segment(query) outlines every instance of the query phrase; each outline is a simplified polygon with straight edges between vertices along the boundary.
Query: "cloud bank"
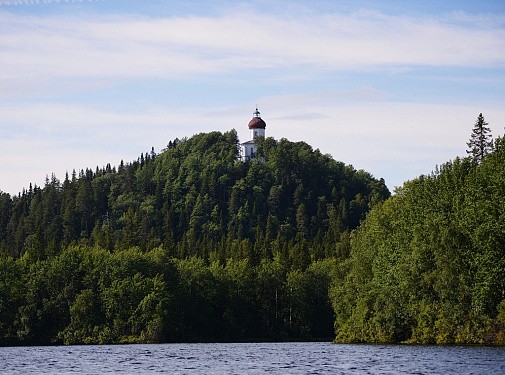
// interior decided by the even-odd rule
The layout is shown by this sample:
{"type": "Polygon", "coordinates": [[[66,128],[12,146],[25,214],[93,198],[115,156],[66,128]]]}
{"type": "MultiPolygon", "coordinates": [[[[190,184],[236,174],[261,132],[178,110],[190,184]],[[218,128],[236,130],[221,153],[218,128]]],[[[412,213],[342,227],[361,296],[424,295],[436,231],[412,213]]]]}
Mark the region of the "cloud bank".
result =
{"type": "Polygon", "coordinates": [[[450,19],[400,17],[371,12],[361,12],[345,15],[311,15],[299,17],[235,12],[216,17],[194,17],[153,18],[133,16],[23,16],[2,12],[0,16],[0,59],[5,63],[0,74],[1,79],[32,76],[69,77],[178,78],[182,75],[221,73],[237,70],[307,67],[322,69],[374,69],[386,66],[442,66],[503,67],[505,63],[505,28],[476,27],[472,23],[460,22],[461,15],[450,19]]]}
{"type": "MultiPolygon", "coordinates": [[[[505,18],[503,14],[479,15],[457,12],[436,16],[392,15],[370,10],[349,12],[318,12],[307,7],[289,8],[282,12],[260,12],[248,6],[238,5],[209,15],[155,16],[138,13],[25,13],[8,12],[9,7],[0,7],[0,177],[0,189],[15,194],[30,182],[43,183],[45,175],[55,172],[61,179],[66,171],[131,160],[154,146],[158,152],[172,139],[206,131],[237,129],[242,140],[248,137],[246,125],[257,103],[267,123],[267,135],[305,141],[340,160],[371,172],[377,177],[385,177],[390,189],[422,173],[429,173],[434,166],[458,155],[464,155],[465,144],[478,112],[483,112],[497,136],[505,122],[504,98],[502,86],[505,63],[505,18]],[[414,91],[425,89],[426,97],[438,93],[437,98],[423,102],[414,100],[414,91]],[[473,85],[487,90],[487,98],[497,93],[492,104],[481,100],[473,85]],[[459,104],[447,93],[449,84],[467,102],[459,104]],[[431,75],[429,82],[422,82],[417,73],[431,75]],[[453,70],[460,72],[457,76],[446,74],[453,70]]],[[[0,5],[38,2],[1,1],[0,5]]]]}

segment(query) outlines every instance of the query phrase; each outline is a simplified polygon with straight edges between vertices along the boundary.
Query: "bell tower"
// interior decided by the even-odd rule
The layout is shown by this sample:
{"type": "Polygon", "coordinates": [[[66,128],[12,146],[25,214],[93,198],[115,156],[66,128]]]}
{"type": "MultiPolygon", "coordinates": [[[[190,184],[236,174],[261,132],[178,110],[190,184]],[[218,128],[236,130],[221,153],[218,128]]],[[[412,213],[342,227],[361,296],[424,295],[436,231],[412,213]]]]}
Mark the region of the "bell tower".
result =
{"type": "Polygon", "coordinates": [[[265,136],[266,122],[260,117],[260,113],[257,107],[253,113],[253,117],[248,124],[248,127],[250,131],[250,140],[241,144],[241,160],[246,161],[255,158],[256,154],[257,148],[255,141],[258,137],[264,138],[265,136]]]}

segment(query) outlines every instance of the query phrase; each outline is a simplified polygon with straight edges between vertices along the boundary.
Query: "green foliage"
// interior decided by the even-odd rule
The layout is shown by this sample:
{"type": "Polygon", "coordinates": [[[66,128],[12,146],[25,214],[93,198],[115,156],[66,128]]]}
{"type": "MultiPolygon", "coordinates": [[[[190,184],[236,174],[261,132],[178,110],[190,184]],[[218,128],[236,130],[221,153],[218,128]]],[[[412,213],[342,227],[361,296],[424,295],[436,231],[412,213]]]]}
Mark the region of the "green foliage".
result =
{"type": "Polygon", "coordinates": [[[488,123],[485,121],[484,116],[480,113],[472,131],[471,137],[467,145],[469,148],[467,151],[476,162],[481,162],[484,157],[492,150],[493,144],[491,135],[491,131],[489,127],[487,127],[488,123]]]}
{"type": "Polygon", "coordinates": [[[258,266],[252,268],[246,260],[228,260],[224,265],[216,261],[208,265],[200,258],[194,257],[171,261],[161,247],[142,253],[137,247],[112,253],[97,247],[72,246],[49,258],[31,263],[24,259],[0,258],[0,267],[2,271],[0,343],[45,344],[51,343],[90,344],[148,342],[215,341],[233,341],[331,338],[333,315],[327,294],[336,268],[336,261],[329,259],[313,263],[304,271],[287,269],[277,260],[262,260],[258,266]]]}
{"type": "Polygon", "coordinates": [[[117,169],[110,166],[73,172],[61,182],[53,175],[43,187],[31,187],[14,197],[0,192],[0,343],[48,344],[196,341],[218,340],[231,341],[329,338],[332,334],[333,314],[327,295],[338,263],[347,259],[350,249],[350,234],[364,218],[370,207],[388,198],[390,194],[383,181],[336,161],[305,143],[262,138],[258,151],[261,157],[249,162],[238,161],[238,139],[235,130],[225,133],[213,132],[173,141],[159,154],[145,153],[132,163],[121,162],[117,169]]]}
{"type": "Polygon", "coordinates": [[[0,251],[16,258],[24,256],[27,261],[35,262],[57,254],[70,245],[97,245],[110,251],[138,247],[143,251],[164,245],[171,256],[182,259],[195,255],[207,261],[213,251],[221,260],[232,257],[248,260],[251,265],[257,265],[262,258],[271,259],[275,251],[272,242],[278,237],[278,245],[290,248],[290,254],[286,254],[293,268],[302,269],[314,260],[340,255],[345,246],[337,246],[343,234],[357,227],[371,205],[387,198],[389,194],[383,180],[376,180],[369,174],[338,162],[302,142],[276,141],[270,138],[263,140],[259,147],[262,158],[246,163],[238,161],[238,139],[235,130],[223,134],[218,132],[196,135],[189,139],[171,141],[168,148],[157,156],[154,152],[143,154],[133,163],[121,163],[117,171],[109,165],[94,172],[89,169],[67,176],[62,183],[53,175],[42,188],[35,186],[11,198],[8,194],[0,194],[0,251]]]}
{"type": "Polygon", "coordinates": [[[504,331],[502,306],[505,293],[505,225],[505,150],[502,139],[498,138],[492,151],[479,164],[470,159],[457,159],[442,166],[437,172],[406,183],[389,200],[375,206],[351,237],[351,253],[345,269],[332,288],[331,293],[336,316],[335,325],[338,342],[400,342],[450,344],[503,344],[504,331]]]}
{"type": "Polygon", "coordinates": [[[0,257],[0,343],[4,342],[8,343],[16,339],[16,332],[15,328],[17,317],[17,308],[25,303],[24,299],[26,294],[26,289],[21,277],[23,269],[22,265],[19,261],[15,261],[12,257],[0,257]]]}

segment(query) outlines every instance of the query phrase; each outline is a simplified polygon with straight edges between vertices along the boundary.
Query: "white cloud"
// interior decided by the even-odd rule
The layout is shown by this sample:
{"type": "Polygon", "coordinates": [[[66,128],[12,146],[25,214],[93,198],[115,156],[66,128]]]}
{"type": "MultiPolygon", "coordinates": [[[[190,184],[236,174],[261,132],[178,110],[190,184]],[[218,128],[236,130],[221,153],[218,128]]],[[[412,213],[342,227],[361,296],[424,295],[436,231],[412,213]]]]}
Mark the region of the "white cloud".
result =
{"type": "Polygon", "coordinates": [[[231,70],[313,66],[325,69],[358,69],[382,66],[505,66],[505,29],[478,27],[445,19],[390,16],[379,13],[364,12],[344,15],[339,14],[319,15],[271,15],[237,11],[216,17],[140,18],[136,16],[100,16],[96,15],[64,16],[22,16],[4,12],[0,14],[0,58],[4,63],[0,74],[2,78],[41,76],[70,77],[148,77],[173,78],[193,74],[227,72],[231,70]]]}
{"type": "MultiPolygon", "coordinates": [[[[296,97],[294,102],[291,96],[276,98],[275,103],[271,104],[273,98],[259,99],[263,117],[267,123],[267,135],[277,138],[285,137],[293,141],[305,141],[325,153],[329,153],[337,160],[352,164],[356,169],[364,169],[378,177],[383,177],[390,188],[401,186],[403,182],[423,174],[429,174],[436,166],[460,156],[466,156],[466,144],[478,114],[482,111],[489,123],[494,136],[502,136],[505,117],[505,110],[499,107],[409,103],[375,102],[354,102],[326,103],[319,105],[308,98],[305,105],[296,97]],[[313,115],[297,117],[296,113],[313,115]],[[294,114],[291,108],[297,108],[294,114]]],[[[247,136],[243,130],[243,136],[247,136]]]]}
{"type": "Polygon", "coordinates": [[[169,140],[191,135],[201,131],[197,127],[202,125],[199,119],[195,120],[195,114],[187,112],[173,113],[161,108],[155,108],[126,112],[74,105],[49,104],[0,106],[2,121],[0,125],[0,190],[15,194],[28,186],[30,182],[40,185],[44,183],[45,176],[55,173],[58,178],[63,179],[66,171],[77,170],[105,166],[108,162],[116,166],[121,159],[126,162],[135,160],[141,153],[150,151],[151,147],[155,147],[158,152],[165,147],[169,140]]]}
{"type": "MultiPolygon", "coordinates": [[[[339,160],[370,172],[377,177],[384,177],[390,188],[401,185],[403,181],[432,171],[438,165],[458,156],[465,156],[466,144],[478,112],[483,111],[495,136],[503,133],[500,124],[505,120],[505,110],[498,108],[481,108],[450,105],[438,105],[361,101],[336,103],[331,101],[318,104],[308,95],[305,102],[298,96],[278,96],[258,99],[258,105],[267,124],[267,135],[279,139],[283,137],[293,141],[304,141],[339,160]]],[[[133,112],[116,111],[84,107],[47,104],[31,107],[1,106],[2,122],[12,124],[8,127],[0,126],[1,148],[0,161],[1,189],[11,193],[18,192],[30,182],[43,183],[45,176],[54,172],[62,180],[66,171],[110,164],[117,165],[119,160],[132,161],[152,146],[159,152],[169,140],[212,130],[226,131],[235,128],[244,142],[248,137],[247,124],[252,115],[252,109],[247,105],[229,108],[220,112],[196,111],[190,108],[173,111],[155,107],[133,112]]]]}
{"type": "MultiPolygon", "coordinates": [[[[483,112],[496,136],[501,132],[505,117],[499,90],[493,105],[447,105],[442,97],[440,104],[400,103],[390,102],[396,98],[408,101],[408,87],[395,92],[394,84],[409,86],[393,77],[420,67],[493,68],[500,72],[505,66],[505,24],[501,15],[494,16],[491,23],[480,23],[478,18],[460,13],[439,17],[392,16],[376,12],[335,13],[321,14],[288,9],[282,14],[256,13],[245,6],[216,16],[150,17],[135,15],[102,15],[82,13],[78,15],[22,15],[0,10],[0,114],[0,188],[15,194],[31,181],[41,184],[46,174],[56,173],[62,179],[65,171],[132,160],[153,146],[159,151],[169,140],[207,131],[237,129],[242,140],[248,137],[247,125],[256,101],[267,124],[267,134],[278,138],[285,137],[294,141],[303,140],[340,160],[384,178],[391,188],[422,173],[429,173],[435,166],[464,153],[468,136],[478,113],[483,112]],[[230,84],[230,80],[240,78],[242,82],[261,76],[261,88],[249,94],[240,93],[229,103],[231,89],[214,111],[204,108],[196,109],[191,97],[162,108],[163,100],[177,96],[177,88],[169,88],[175,82],[189,83],[204,80],[208,85],[200,101],[220,95],[219,90],[230,84]],[[324,81],[337,71],[384,73],[391,80],[381,85],[362,77],[338,92],[339,80],[312,86],[309,79],[321,73],[324,81]],[[168,86],[161,101],[148,91],[155,81],[168,86]],[[124,104],[118,92],[110,88],[126,87],[128,100],[124,104]],[[293,91],[284,83],[291,80],[304,82],[293,91]],[[135,84],[139,82],[148,82],[146,91],[135,84]],[[118,95],[119,99],[107,97],[110,93],[118,95]]],[[[480,82],[481,89],[492,74],[462,77],[467,82],[480,82]]],[[[424,84],[445,85],[444,70],[424,84]]],[[[478,94],[459,95],[472,103],[478,94]]]]}

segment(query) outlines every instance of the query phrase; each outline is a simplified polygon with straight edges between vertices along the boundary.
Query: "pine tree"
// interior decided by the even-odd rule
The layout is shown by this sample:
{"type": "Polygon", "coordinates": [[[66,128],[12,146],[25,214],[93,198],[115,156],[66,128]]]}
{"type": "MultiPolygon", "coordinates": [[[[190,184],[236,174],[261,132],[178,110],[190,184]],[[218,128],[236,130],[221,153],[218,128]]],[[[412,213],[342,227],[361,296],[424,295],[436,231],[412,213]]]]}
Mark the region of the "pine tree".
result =
{"type": "Polygon", "coordinates": [[[492,140],[491,131],[489,127],[487,127],[488,123],[485,121],[484,116],[480,113],[474,126],[469,142],[466,143],[469,148],[467,151],[476,162],[480,163],[486,154],[490,152],[492,148],[492,140]]]}

